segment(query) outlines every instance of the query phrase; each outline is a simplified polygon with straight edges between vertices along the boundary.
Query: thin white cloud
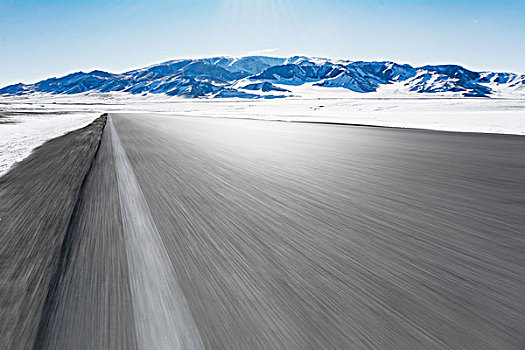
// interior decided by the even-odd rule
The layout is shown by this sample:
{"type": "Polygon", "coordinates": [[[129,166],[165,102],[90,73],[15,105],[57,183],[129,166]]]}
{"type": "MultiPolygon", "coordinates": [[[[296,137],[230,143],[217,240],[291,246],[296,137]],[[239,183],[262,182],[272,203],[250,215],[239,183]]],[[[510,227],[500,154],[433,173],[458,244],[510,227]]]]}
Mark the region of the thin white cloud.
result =
{"type": "Polygon", "coordinates": [[[251,56],[254,55],[259,55],[272,53],[276,52],[280,50],[279,48],[268,48],[270,49],[265,49],[254,51],[247,52],[249,53],[247,54],[251,56]]]}

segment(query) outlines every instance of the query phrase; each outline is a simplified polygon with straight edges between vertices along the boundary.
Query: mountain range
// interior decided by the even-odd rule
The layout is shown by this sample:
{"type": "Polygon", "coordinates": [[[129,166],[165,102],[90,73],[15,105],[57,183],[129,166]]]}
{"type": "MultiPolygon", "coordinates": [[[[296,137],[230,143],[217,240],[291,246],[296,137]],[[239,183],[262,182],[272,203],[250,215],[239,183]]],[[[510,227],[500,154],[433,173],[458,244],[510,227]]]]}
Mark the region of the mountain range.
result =
{"type": "Polygon", "coordinates": [[[459,97],[470,97],[525,96],[525,76],[512,73],[484,72],[475,72],[458,65],[428,65],[419,67],[391,62],[372,62],[328,59],[297,56],[286,58],[259,56],[249,56],[240,58],[222,57],[195,59],[178,59],[123,73],[111,73],[98,70],[73,73],[62,77],[46,79],[34,84],[14,84],[0,89],[0,96],[25,95],[36,93],[67,94],[123,92],[135,95],[164,94],[168,96],[222,98],[230,97],[247,98],[277,98],[293,96],[298,87],[305,86],[317,88],[327,91],[334,88],[340,88],[359,93],[372,93],[388,89],[405,94],[429,94],[459,97]]]}

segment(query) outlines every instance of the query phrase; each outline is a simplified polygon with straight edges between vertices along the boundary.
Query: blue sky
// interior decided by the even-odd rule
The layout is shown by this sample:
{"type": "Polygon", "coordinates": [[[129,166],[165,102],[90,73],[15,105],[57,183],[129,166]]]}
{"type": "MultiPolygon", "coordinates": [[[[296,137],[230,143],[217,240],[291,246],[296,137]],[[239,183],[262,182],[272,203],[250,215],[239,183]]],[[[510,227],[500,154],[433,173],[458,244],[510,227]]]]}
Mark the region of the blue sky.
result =
{"type": "Polygon", "coordinates": [[[225,55],[235,56],[262,53],[269,55],[284,56],[299,54],[327,57],[369,60],[388,60],[415,65],[446,63],[457,63],[475,70],[493,70],[525,73],[525,0],[474,1],[390,0],[221,0],[162,1],[158,0],[128,1],[75,1],[0,0],[0,86],[18,82],[35,82],[44,78],[63,75],[74,71],[98,69],[120,72],[174,58],[225,55]]]}

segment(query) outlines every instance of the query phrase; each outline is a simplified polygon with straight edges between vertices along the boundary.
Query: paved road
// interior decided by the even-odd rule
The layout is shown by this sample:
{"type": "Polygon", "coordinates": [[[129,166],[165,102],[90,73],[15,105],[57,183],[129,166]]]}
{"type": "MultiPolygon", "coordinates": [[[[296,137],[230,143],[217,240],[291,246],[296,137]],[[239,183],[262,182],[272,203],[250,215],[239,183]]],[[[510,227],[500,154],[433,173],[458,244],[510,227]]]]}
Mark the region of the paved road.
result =
{"type": "Polygon", "coordinates": [[[449,133],[343,126],[129,114],[111,114],[94,166],[89,175],[73,223],[69,262],[46,308],[45,320],[40,327],[37,346],[45,348],[146,348],[148,343],[157,348],[260,349],[525,349],[525,137],[449,133]]]}
{"type": "Polygon", "coordinates": [[[29,156],[0,178],[0,349],[28,349],[33,348],[38,331],[47,313],[45,309],[46,302],[57,286],[58,278],[67,266],[68,248],[71,241],[67,239],[70,219],[74,216],[75,210],[84,180],[89,173],[104,130],[105,118],[101,117],[86,127],[49,141],[37,149],[29,156]]]}

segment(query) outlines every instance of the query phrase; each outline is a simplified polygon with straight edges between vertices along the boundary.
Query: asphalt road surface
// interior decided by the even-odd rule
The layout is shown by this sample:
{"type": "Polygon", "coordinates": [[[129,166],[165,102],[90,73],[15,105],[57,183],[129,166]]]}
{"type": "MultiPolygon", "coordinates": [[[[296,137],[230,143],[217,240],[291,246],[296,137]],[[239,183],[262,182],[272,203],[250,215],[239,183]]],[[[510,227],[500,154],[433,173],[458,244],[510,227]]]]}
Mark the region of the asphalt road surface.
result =
{"type": "Polygon", "coordinates": [[[66,261],[55,289],[47,299],[36,342],[36,348],[65,349],[100,348],[185,349],[525,349],[525,137],[438,132],[313,124],[129,114],[110,114],[96,159],[83,187],[78,207],[73,216],[66,261]]]}

